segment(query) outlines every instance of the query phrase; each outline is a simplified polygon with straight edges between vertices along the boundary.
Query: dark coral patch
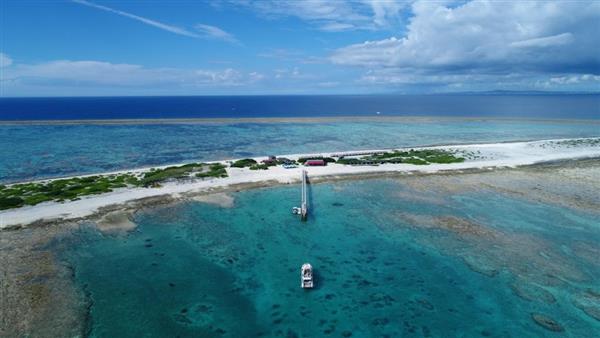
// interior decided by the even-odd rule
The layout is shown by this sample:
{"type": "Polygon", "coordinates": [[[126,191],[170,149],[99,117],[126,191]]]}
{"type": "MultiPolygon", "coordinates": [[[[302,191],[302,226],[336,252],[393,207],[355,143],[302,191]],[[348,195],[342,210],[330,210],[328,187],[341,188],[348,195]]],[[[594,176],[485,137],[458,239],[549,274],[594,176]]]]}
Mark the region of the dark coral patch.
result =
{"type": "Polygon", "coordinates": [[[534,321],[539,325],[550,331],[556,332],[560,332],[564,331],[564,328],[557,322],[553,319],[544,315],[535,313],[532,313],[531,316],[534,321]]]}
{"type": "Polygon", "coordinates": [[[387,318],[377,318],[373,320],[371,324],[375,326],[380,326],[387,325],[389,323],[389,319],[387,318]]]}
{"type": "Polygon", "coordinates": [[[434,308],[434,306],[428,301],[424,299],[419,299],[418,302],[422,307],[428,310],[433,310],[434,308]]]}

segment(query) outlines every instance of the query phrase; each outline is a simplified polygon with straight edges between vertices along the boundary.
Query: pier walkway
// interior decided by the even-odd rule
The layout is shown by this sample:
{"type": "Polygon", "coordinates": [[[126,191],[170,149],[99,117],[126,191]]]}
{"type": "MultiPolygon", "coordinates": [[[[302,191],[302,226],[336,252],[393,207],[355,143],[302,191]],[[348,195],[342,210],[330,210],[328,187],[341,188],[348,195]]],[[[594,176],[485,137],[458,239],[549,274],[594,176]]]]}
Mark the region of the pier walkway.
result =
{"type": "Polygon", "coordinates": [[[303,169],[301,173],[301,206],[299,207],[293,207],[292,209],[292,213],[295,214],[300,215],[302,221],[306,221],[307,219],[308,210],[307,189],[307,174],[306,170],[303,169]]]}
{"type": "Polygon", "coordinates": [[[300,211],[301,219],[302,221],[306,221],[308,212],[307,191],[307,174],[306,170],[302,170],[302,185],[301,192],[302,198],[300,211]]]}

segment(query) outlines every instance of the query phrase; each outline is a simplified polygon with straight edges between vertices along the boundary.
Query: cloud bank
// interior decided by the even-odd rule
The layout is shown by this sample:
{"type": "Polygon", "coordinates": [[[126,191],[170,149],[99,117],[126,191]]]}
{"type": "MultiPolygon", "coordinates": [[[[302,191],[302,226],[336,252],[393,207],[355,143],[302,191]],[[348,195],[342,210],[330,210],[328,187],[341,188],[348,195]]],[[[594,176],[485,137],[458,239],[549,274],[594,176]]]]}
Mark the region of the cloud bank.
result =
{"type": "Polygon", "coordinates": [[[600,32],[600,2],[591,1],[581,2],[510,2],[472,1],[454,6],[438,2],[418,1],[412,5],[413,15],[409,22],[406,35],[355,44],[336,49],[329,58],[334,64],[360,67],[367,69],[364,80],[382,83],[410,83],[427,82],[436,78],[443,82],[491,78],[491,74],[499,78],[551,74],[600,74],[600,51],[597,43],[600,32]]]}
{"type": "Polygon", "coordinates": [[[3,69],[2,88],[8,94],[13,91],[19,91],[25,88],[70,88],[111,89],[124,90],[128,89],[143,90],[161,90],[165,92],[172,92],[185,91],[191,93],[202,93],[209,90],[232,88],[252,85],[262,80],[264,76],[257,72],[245,72],[231,68],[217,69],[149,68],[140,65],[130,64],[120,64],[97,61],[80,61],[59,60],[36,64],[16,64],[3,69]]]}

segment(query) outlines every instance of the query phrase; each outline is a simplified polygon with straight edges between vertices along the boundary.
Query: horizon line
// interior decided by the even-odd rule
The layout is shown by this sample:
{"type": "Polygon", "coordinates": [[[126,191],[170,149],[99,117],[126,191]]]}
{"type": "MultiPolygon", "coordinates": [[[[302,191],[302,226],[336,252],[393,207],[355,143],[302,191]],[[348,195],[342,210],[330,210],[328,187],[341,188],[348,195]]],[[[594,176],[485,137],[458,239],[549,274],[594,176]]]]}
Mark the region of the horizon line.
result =
{"type": "Polygon", "coordinates": [[[258,97],[277,96],[281,97],[290,96],[379,96],[418,96],[471,95],[551,95],[600,95],[600,91],[552,91],[512,90],[491,90],[487,91],[474,91],[452,92],[437,92],[415,93],[391,93],[387,92],[375,93],[329,93],[325,94],[315,93],[314,94],[308,93],[270,94],[265,93],[263,94],[183,94],[137,95],[118,94],[116,95],[75,95],[71,96],[63,95],[14,96],[4,96],[0,95],[0,99],[25,98],[35,99],[60,98],[136,98],[181,97],[258,97]]]}

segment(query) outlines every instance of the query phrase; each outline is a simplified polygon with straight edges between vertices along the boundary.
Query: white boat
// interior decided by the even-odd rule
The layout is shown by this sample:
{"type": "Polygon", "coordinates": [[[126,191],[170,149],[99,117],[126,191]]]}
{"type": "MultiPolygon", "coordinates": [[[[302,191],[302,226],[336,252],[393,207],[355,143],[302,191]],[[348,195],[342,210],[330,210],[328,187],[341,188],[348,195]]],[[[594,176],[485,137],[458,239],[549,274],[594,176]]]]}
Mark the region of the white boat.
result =
{"type": "Polygon", "coordinates": [[[307,263],[304,263],[301,268],[301,287],[304,288],[313,288],[314,284],[313,279],[313,273],[311,264],[307,263]]]}

